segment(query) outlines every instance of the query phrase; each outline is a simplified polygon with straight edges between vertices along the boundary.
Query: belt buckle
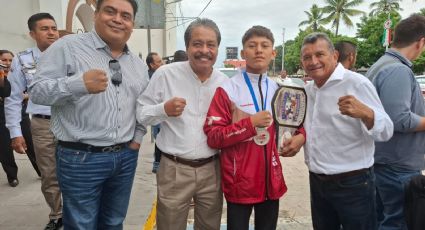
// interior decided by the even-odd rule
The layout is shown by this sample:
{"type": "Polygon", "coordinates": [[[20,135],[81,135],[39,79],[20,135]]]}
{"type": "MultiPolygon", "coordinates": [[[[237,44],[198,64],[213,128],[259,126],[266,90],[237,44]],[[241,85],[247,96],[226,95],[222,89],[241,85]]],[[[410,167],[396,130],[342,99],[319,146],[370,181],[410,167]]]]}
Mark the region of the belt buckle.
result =
{"type": "Polygon", "coordinates": [[[113,152],[118,152],[122,150],[122,146],[120,145],[115,145],[117,146],[113,146],[112,149],[113,152]]]}
{"type": "Polygon", "coordinates": [[[102,150],[100,151],[105,152],[117,152],[121,151],[122,147],[120,145],[116,145],[114,146],[110,146],[102,148],[102,150]]]}
{"type": "Polygon", "coordinates": [[[109,146],[107,147],[105,147],[100,150],[103,152],[111,152],[113,148],[109,146]]]}

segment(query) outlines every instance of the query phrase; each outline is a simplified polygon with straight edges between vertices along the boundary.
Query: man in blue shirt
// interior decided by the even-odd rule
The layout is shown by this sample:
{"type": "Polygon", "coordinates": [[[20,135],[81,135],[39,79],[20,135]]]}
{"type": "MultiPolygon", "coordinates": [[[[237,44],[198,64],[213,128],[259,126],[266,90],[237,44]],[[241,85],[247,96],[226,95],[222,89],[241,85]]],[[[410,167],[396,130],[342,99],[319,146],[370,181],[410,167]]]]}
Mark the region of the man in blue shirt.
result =
{"type": "Polygon", "coordinates": [[[59,185],[63,196],[63,223],[65,229],[122,229],[128,206],[136,168],[140,144],[146,131],[143,125],[136,123],[136,98],[141,95],[148,83],[147,69],[142,60],[131,52],[126,44],[133,30],[138,3],[134,0],[98,0],[94,17],[94,30],[88,33],[69,35],[64,37],[52,45],[42,56],[33,81],[29,88],[30,96],[35,103],[50,105],[52,109],[51,130],[58,141],[56,154],[59,185]]]}
{"type": "MultiPolygon", "coordinates": [[[[49,216],[50,220],[45,229],[59,229],[62,225],[62,204],[61,195],[56,174],[56,167],[54,137],[50,130],[50,106],[46,106],[35,104],[32,100],[28,100],[28,108],[23,107],[23,102],[26,96],[23,92],[27,90],[32,81],[37,68],[40,55],[54,42],[59,38],[59,33],[54,19],[49,13],[38,13],[31,16],[28,20],[28,27],[30,31],[30,35],[36,43],[36,47],[30,48],[17,54],[13,60],[11,66],[11,71],[8,76],[12,88],[11,95],[5,99],[5,108],[6,126],[9,130],[12,142],[11,145],[15,152],[22,154],[30,154],[33,143],[35,155],[35,161],[41,174],[41,190],[51,210],[49,216]],[[28,114],[32,114],[31,125],[31,132],[23,132],[27,129],[21,129],[21,120],[30,124],[28,114]],[[21,116],[21,110],[26,110],[26,116],[21,116]],[[32,133],[32,139],[24,136],[31,136],[27,133],[32,133]]],[[[54,65],[50,62],[49,65],[54,65]]]]}
{"type": "Polygon", "coordinates": [[[377,193],[378,226],[380,230],[393,229],[407,229],[403,214],[404,192],[404,185],[408,183],[412,177],[419,174],[424,167],[425,135],[425,106],[420,87],[411,69],[413,60],[419,57],[425,46],[425,16],[413,15],[399,22],[396,27],[392,47],[371,67],[366,75],[373,83],[376,88],[385,110],[390,117],[394,124],[394,135],[388,142],[375,142],[375,166],[377,193]]]}

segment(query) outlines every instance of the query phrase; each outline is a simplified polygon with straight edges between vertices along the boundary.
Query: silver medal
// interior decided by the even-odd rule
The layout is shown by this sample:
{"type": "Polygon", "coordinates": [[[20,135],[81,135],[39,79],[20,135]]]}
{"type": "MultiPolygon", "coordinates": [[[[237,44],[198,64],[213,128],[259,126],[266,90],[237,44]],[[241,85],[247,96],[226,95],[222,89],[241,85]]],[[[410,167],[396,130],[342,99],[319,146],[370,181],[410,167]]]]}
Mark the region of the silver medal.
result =
{"type": "Polygon", "coordinates": [[[257,134],[254,138],[254,142],[258,145],[265,145],[269,142],[270,138],[270,135],[266,128],[261,128],[255,127],[257,134]]]}

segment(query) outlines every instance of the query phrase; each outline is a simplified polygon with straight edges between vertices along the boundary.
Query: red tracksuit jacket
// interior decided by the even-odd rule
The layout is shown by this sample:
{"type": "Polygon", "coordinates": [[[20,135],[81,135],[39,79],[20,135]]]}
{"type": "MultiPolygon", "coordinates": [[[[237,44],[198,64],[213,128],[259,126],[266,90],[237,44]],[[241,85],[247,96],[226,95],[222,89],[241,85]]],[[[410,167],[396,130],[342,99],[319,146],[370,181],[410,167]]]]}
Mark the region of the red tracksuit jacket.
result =
{"type": "MultiPolygon", "coordinates": [[[[276,132],[273,124],[267,129],[270,134],[270,141],[264,146],[260,146],[254,143],[253,138],[256,134],[255,129],[252,124],[249,117],[256,113],[252,97],[242,74],[237,75],[225,82],[222,86],[217,89],[210,106],[204,126],[204,130],[207,136],[208,145],[213,148],[221,149],[220,157],[221,165],[222,187],[226,200],[233,203],[248,204],[260,203],[268,199],[277,201],[287,190],[282,172],[282,168],[277,151],[275,138],[276,132]]],[[[271,101],[274,94],[278,87],[276,83],[266,77],[262,77],[262,84],[263,97],[267,94],[266,109],[271,112],[271,101]],[[267,85],[265,79],[269,79],[267,85]]],[[[260,102],[259,89],[258,85],[259,77],[251,75],[249,77],[259,104],[260,102]]]]}

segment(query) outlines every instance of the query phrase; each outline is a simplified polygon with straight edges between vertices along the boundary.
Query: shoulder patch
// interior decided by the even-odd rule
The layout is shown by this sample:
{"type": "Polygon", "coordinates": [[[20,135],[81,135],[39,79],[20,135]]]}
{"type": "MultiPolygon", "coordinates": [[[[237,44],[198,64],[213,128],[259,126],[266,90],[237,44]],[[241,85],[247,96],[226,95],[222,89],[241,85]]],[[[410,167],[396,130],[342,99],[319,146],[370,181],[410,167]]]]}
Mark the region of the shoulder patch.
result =
{"type": "Polygon", "coordinates": [[[207,119],[207,123],[210,127],[212,125],[214,121],[219,121],[223,118],[215,116],[214,116],[210,116],[205,119],[207,119]]]}

